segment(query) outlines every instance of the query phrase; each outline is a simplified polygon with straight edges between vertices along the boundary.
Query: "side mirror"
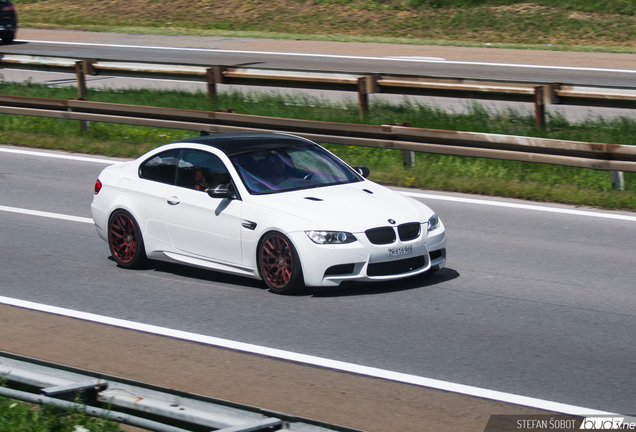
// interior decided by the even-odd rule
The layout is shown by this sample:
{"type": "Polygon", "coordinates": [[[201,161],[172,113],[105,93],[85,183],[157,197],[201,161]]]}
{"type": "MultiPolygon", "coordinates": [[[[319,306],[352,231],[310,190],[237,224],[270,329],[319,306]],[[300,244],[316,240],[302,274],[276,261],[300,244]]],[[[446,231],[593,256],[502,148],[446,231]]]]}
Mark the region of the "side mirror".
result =
{"type": "Polygon", "coordinates": [[[236,192],[234,186],[230,182],[226,184],[220,184],[213,188],[208,189],[207,193],[210,197],[215,198],[223,198],[236,199],[237,197],[236,192]]]}
{"type": "Polygon", "coordinates": [[[370,171],[367,167],[363,166],[357,166],[352,168],[360,175],[365,178],[369,177],[370,171]]]}

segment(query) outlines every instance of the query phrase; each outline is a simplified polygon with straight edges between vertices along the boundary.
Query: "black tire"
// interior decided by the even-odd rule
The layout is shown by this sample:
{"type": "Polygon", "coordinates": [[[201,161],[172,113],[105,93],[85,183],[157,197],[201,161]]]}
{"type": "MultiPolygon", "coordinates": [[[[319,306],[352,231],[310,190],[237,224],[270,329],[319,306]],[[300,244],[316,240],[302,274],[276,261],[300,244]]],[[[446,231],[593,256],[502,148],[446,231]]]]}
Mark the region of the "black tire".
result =
{"type": "Polygon", "coordinates": [[[147,260],[142,234],[136,221],[132,215],[127,211],[119,209],[113,212],[109,220],[108,229],[108,241],[111,253],[114,259],[120,267],[132,269],[141,267],[147,260]]]}
{"type": "Polygon", "coordinates": [[[9,36],[7,37],[3,37],[2,39],[2,43],[6,45],[11,44],[12,44],[14,40],[14,36],[9,36]]]}
{"type": "Polygon", "coordinates": [[[279,294],[296,294],[301,292],[305,289],[300,261],[298,255],[294,246],[287,236],[279,232],[272,231],[266,234],[261,240],[258,247],[257,257],[260,274],[265,283],[271,292],[279,294]]]}

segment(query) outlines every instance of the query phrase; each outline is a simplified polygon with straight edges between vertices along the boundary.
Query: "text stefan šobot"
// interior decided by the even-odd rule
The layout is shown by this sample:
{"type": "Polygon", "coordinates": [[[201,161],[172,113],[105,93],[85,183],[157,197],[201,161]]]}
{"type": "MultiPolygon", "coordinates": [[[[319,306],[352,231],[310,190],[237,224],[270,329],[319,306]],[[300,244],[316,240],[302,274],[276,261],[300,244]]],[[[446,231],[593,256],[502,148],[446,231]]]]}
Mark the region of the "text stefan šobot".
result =
{"type": "Polygon", "coordinates": [[[517,420],[517,430],[531,430],[544,429],[548,430],[555,429],[565,430],[570,429],[576,429],[577,420],[573,419],[560,419],[550,418],[549,420],[543,419],[529,419],[517,420]]]}

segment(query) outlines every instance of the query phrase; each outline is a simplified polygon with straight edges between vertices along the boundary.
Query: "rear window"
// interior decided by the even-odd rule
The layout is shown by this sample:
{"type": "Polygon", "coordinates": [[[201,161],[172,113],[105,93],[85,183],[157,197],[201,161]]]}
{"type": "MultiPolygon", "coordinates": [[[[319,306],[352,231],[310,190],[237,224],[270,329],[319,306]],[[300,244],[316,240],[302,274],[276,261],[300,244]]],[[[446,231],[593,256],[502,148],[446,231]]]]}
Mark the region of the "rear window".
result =
{"type": "Polygon", "coordinates": [[[154,156],[147,160],[140,166],[139,175],[142,178],[168,184],[174,184],[178,165],[180,149],[164,152],[154,156]]]}

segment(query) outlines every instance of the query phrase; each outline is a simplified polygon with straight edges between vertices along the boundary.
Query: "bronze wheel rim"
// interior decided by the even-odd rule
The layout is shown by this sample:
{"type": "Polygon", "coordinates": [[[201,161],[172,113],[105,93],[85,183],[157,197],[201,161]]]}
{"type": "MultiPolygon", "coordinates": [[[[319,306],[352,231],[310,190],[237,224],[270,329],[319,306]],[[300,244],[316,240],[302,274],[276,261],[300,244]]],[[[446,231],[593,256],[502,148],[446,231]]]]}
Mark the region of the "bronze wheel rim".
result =
{"type": "Polygon", "coordinates": [[[266,238],[261,247],[261,268],[263,276],[271,287],[275,289],[284,289],[289,283],[292,276],[294,263],[291,248],[286,239],[279,235],[273,235],[266,238]]]}
{"type": "Polygon", "coordinates": [[[137,250],[137,231],[133,220],[125,214],[119,214],[115,216],[111,222],[109,232],[109,241],[111,248],[111,250],[117,261],[125,264],[130,263],[133,259],[137,250]]]}

